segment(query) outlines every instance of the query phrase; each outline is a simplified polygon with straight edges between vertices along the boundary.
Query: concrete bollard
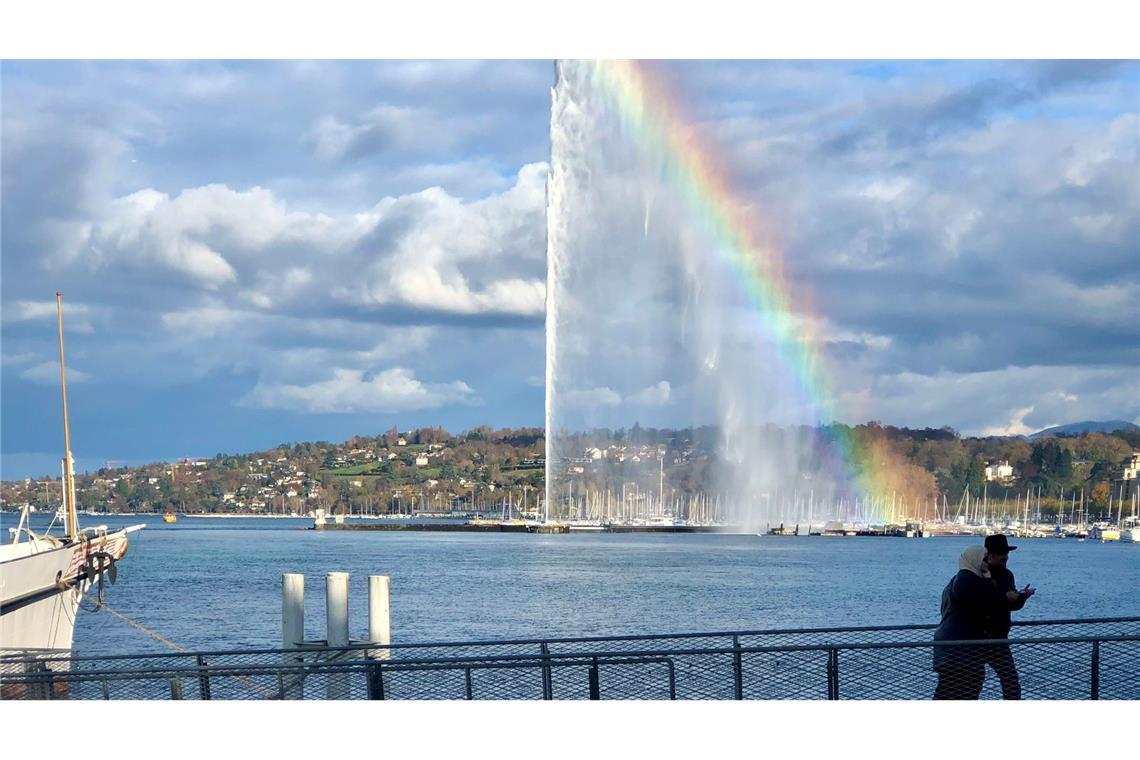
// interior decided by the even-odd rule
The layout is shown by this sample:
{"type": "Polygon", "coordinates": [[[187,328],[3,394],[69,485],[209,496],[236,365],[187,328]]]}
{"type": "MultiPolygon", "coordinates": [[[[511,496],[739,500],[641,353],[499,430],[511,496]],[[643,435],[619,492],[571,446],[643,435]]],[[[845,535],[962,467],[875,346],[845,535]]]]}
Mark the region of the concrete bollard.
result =
{"type": "MultiPolygon", "coordinates": [[[[282,648],[289,649],[300,647],[304,640],[304,574],[285,573],[282,577],[282,648]]],[[[283,674],[279,680],[279,688],[284,699],[303,698],[302,675],[298,672],[283,674]]],[[[287,666],[298,665],[303,662],[303,656],[297,652],[283,655],[283,663],[287,666]]]]}
{"type": "MultiPolygon", "coordinates": [[[[349,647],[349,573],[331,572],[326,574],[326,643],[328,648],[335,649],[349,647]]],[[[305,645],[304,634],[304,574],[285,573],[282,577],[282,649],[296,649],[305,645]]],[[[368,641],[383,645],[391,644],[390,599],[390,576],[369,575],[368,641]]],[[[331,672],[326,675],[327,695],[329,699],[347,699],[350,695],[350,674],[331,672]]],[[[281,674],[278,692],[286,699],[303,699],[303,674],[298,672],[281,674]]],[[[287,652],[282,657],[283,666],[296,666],[305,663],[305,654],[301,652],[287,652]]],[[[389,659],[389,649],[385,648],[365,650],[365,656],[371,659],[384,660],[389,659]]],[[[383,678],[385,693],[388,676],[384,673],[383,678]]],[[[369,679],[370,694],[374,683],[369,679]]]]}
{"type": "MultiPolygon", "coordinates": [[[[327,641],[330,648],[347,647],[349,642],[348,588],[349,574],[342,572],[330,572],[326,576],[327,641]]],[[[346,673],[328,673],[328,699],[348,699],[348,679],[346,673]]]]}
{"type": "Polygon", "coordinates": [[[299,647],[304,639],[304,575],[300,574],[287,573],[282,575],[282,647],[288,649],[299,647]]]}
{"type": "Polygon", "coordinates": [[[388,576],[374,575],[369,577],[369,642],[387,645],[391,643],[390,606],[390,580],[388,576]]]}
{"type": "MultiPolygon", "coordinates": [[[[371,643],[387,645],[391,643],[390,604],[390,580],[389,576],[369,575],[369,621],[368,638],[371,643]]],[[[369,660],[388,660],[391,654],[388,647],[376,649],[370,649],[368,653],[369,660]]],[[[390,684],[388,674],[384,673],[380,677],[381,684],[377,684],[384,694],[389,694],[390,684]]]]}

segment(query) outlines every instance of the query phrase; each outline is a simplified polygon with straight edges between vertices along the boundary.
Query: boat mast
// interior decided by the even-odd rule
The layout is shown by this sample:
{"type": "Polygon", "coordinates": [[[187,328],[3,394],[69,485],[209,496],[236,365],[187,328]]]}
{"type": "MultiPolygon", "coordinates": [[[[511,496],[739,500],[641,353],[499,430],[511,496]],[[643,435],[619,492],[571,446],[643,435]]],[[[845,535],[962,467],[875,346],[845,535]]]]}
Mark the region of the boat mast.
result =
{"type": "Polygon", "coordinates": [[[78,536],[78,528],[76,507],[72,456],[70,446],[66,382],[64,358],[64,345],[62,321],[62,292],[56,291],[57,305],[57,318],[59,339],[60,369],[63,422],[65,443],[64,476],[63,489],[67,515],[66,532],[67,539],[75,540],[78,536]]]}

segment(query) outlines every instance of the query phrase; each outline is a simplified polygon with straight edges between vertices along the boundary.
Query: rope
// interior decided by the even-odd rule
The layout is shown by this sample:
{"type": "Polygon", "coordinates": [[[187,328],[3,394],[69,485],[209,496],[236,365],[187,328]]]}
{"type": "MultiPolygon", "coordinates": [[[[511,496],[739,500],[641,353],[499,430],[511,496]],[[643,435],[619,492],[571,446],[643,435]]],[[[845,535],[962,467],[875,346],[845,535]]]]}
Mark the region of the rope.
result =
{"type": "MultiPolygon", "coordinates": [[[[105,610],[150,637],[170,648],[182,653],[191,654],[189,650],[167,639],[155,631],[151,630],[134,620],[112,608],[104,602],[100,605],[105,610]]],[[[228,675],[226,677],[238,682],[259,693],[264,697],[273,698],[277,696],[275,692],[269,691],[242,676],[228,675]]]]}
{"type": "Polygon", "coordinates": [[[163,644],[177,651],[184,653],[191,653],[189,650],[168,640],[156,632],[149,629],[125,615],[113,609],[103,601],[102,608],[116,617],[122,620],[143,633],[153,638],[163,644]]]}

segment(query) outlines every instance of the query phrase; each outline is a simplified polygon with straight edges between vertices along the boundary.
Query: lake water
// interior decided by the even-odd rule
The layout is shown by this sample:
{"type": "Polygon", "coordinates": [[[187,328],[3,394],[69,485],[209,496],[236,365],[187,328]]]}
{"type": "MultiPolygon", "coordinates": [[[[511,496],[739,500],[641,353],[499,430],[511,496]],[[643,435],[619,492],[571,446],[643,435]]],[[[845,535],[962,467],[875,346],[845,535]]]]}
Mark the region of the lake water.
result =
{"type": "MultiPolygon", "coordinates": [[[[146,522],[148,527],[135,535],[106,601],[111,607],[191,651],[281,646],[281,574],[292,572],[306,575],[306,639],[325,638],[324,575],[334,571],[350,572],[350,637],[365,638],[367,630],[367,576],[390,575],[393,642],[713,631],[795,627],[937,623],[941,590],[957,569],[957,557],[973,538],[770,537],[704,534],[578,534],[562,535],[311,531],[309,519],[182,518],[168,526],[158,516],[98,518],[84,516],[80,524],[117,526],[146,522]]],[[[1052,539],[1020,539],[1009,563],[1020,585],[1031,582],[1039,592],[1015,618],[1038,619],[1140,615],[1140,545],[1052,539]]],[[[104,611],[80,610],[73,646],[83,654],[170,651],[162,644],[104,611]]],[[[8,512],[0,522],[5,537],[15,521],[8,512]]],[[[93,592],[82,606],[92,607],[93,592]]]]}

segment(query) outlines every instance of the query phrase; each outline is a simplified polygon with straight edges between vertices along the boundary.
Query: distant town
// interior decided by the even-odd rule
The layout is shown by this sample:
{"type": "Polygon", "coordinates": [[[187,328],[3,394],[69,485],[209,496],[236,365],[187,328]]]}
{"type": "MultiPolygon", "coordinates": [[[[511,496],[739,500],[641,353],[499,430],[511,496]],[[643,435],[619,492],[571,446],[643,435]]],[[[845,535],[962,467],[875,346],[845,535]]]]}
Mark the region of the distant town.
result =
{"type": "MultiPolygon", "coordinates": [[[[226,515],[308,515],[322,509],[326,515],[373,515],[498,513],[509,504],[508,515],[537,516],[546,476],[544,431],[540,428],[498,429],[479,427],[457,435],[435,427],[354,437],[341,443],[315,442],[283,444],[268,450],[244,454],[226,454],[132,467],[108,466],[76,477],[77,502],[82,511],[94,513],[162,513],[226,515]]],[[[901,429],[873,422],[853,427],[839,425],[803,431],[830,439],[840,434],[855,441],[855,448],[889,454],[901,498],[953,504],[972,497],[1003,505],[1032,492],[1041,519],[1049,522],[1078,502],[1089,519],[1108,514],[1112,504],[1132,499],[1140,469],[1140,428],[1049,435],[1033,440],[1017,437],[963,437],[950,428],[901,429]]],[[[634,426],[630,429],[602,430],[573,435],[561,443],[575,455],[560,458],[556,472],[584,488],[666,490],[677,501],[710,492],[716,469],[719,437],[716,428],[659,429],[634,426]]],[[[60,477],[4,481],[0,493],[4,510],[55,511],[60,503],[60,477]]]]}

